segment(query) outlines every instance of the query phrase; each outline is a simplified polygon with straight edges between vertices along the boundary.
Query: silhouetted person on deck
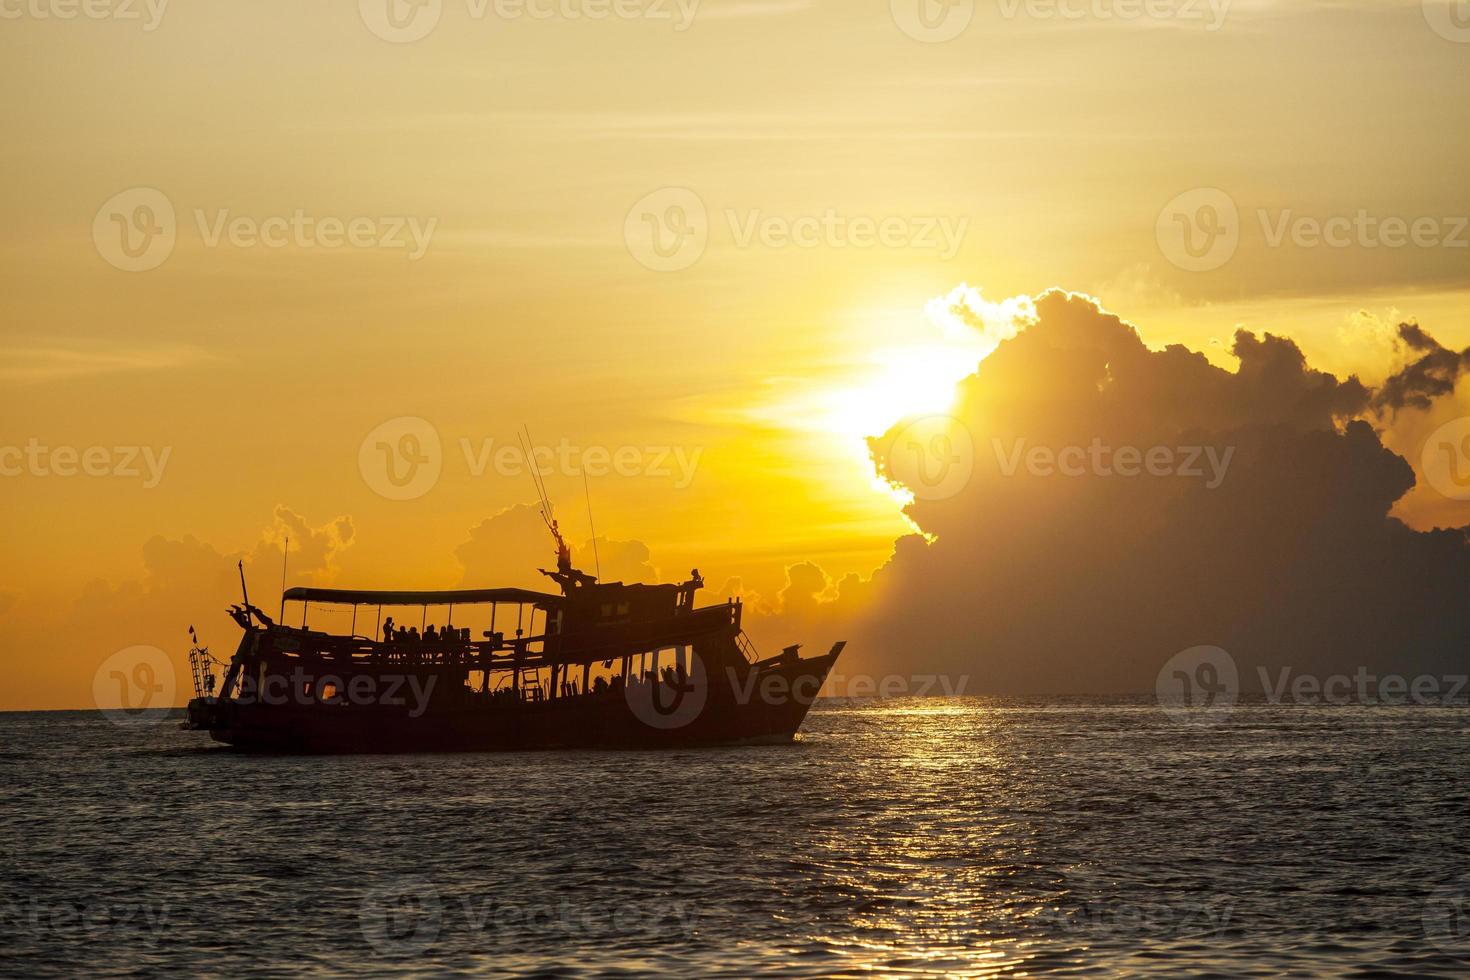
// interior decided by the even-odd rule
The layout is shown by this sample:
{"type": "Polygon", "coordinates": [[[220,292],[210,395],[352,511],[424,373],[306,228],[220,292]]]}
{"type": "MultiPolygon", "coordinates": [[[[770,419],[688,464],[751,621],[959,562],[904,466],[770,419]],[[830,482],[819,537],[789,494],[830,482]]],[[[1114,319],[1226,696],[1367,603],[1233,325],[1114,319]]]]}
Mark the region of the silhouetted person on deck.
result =
{"type": "Polygon", "coordinates": [[[385,621],[383,627],[383,640],[386,642],[393,642],[395,629],[393,617],[389,616],[385,621]]]}
{"type": "Polygon", "coordinates": [[[427,643],[434,643],[438,642],[439,638],[434,624],[429,624],[424,634],[424,641],[427,643]]]}

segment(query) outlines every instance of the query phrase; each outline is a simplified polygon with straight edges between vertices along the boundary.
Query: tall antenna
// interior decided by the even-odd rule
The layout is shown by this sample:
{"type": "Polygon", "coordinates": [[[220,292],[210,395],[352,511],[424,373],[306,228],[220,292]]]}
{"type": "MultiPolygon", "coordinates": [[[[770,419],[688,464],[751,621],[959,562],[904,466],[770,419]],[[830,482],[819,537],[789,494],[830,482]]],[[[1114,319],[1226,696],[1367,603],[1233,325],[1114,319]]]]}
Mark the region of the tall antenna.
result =
{"type": "Polygon", "coordinates": [[[600,559],[598,555],[595,527],[593,520],[592,507],[590,499],[590,490],[586,470],[584,466],[583,470],[584,484],[584,491],[586,498],[589,521],[589,527],[591,531],[597,577],[601,579],[600,564],[600,559]]]}
{"type": "Polygon", "coordinates": [[[538,494],[538,500],[542,513],[543,519],[549,526],[553,515],[551,502],[545,488],[544,480],[540,474],[539,465],[534,456],[534,444],[530,436],[528,427],[523,422],[523,439],[520,433],[517,438],[522,438],[522,451],[529,464],[534,484],[538,494]]]}
{"type": "Polygon", "coordinates": [[[289,552],[289,534],[286,534],[283,550],[283,558],[281,584],[281,593],[282,595],[278,619],[284,623],[284,612],[285,596],[287,576],[287,560],[289,552]]]}

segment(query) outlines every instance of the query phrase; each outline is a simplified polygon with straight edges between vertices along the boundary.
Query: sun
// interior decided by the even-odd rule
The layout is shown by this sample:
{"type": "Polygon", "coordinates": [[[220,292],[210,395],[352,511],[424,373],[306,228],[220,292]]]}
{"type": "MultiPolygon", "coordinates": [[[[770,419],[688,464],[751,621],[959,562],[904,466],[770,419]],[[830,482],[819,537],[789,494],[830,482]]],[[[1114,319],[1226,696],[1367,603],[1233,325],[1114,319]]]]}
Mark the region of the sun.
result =
{"type": "Polygon", "coordinates": [[[818,395],[812,422],[815,427],[836,436],[859,439],[879,435],[902,419],[918,415],[949,413],[954,405],[957,381],[974,371],[975,361],[972,354],[948,345],[932,345],[880,350],[873,355],[871,366],[856,383],[834,388],[818,395]]]}
{"type": "Polygon", "coordinates": [[[819,395],[815,426],[833,435],[858,439],[879,435],[904,418],[953,412],[958,382],[975,372],[980,362],[1035,317],[1034,301],[1023,294],[1000,301],[985,300],[979,288],[961,284],[947,293],[926,302],[922,334],[906,344],[877,347],[868,358],[863,369],[819,395]]]}

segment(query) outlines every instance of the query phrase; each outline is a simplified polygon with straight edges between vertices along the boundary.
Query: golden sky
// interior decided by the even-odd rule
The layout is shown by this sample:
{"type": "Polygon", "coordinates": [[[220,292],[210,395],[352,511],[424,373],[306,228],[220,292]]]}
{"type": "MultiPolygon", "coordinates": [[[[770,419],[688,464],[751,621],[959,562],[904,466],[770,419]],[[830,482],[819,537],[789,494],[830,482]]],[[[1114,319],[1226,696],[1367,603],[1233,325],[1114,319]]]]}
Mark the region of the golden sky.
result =
{"type": "MultiPolygon", "coordinates": [[[[929,305],[966,283],[994,302],[1059,286],[1088,294],[1135,324],[1150,347],[1182,342],[1225,367],[1236,327],[1291,335],[1316,368],[1378,380],[1395,365],[1391,326],[1412,317],[1453,349],[1470,344],[1466,163],[1470,41],[1437,3],[1163,2],[1151,18],[1121,0],[934,6],[925,20],[904,0],[623,0],[380,2],[100,3],[79,13],[65,0],[1,0],[0,397],[5,447],[65,449],[41,465],[6,455],[0,657],[29,663],[0,695],[0,708],[85,705],[95,664],[118,647],[151,642],[178,653],[189,621],[230,643],[215,593],[167,593],[144,618],[116,618],[133,596],[166,592],[145,563],[150,540],[200,550],[179,576],[257,554],[252,586],[271,596],[270,547],[295,515],[321,536],[295,579],[367,587],[458,585],[473,526],[535,496],[525,473],[493,462],[524,422],[537,443],[626,456],[588,479],[598,535],[643,542],[667,579],[698,565],[709,582],[774,595],[793,561],[814,560],[832,577],[873,571],[908,527],[893,495],[876,484],[863,441],[909,412],[944,411],[951,387],[988,350],[929,305]],[[363,458],[418,434],[422,418],[439,440],[438,479],[411,499],[394,500],[363,458]],[[1168,229],[1224,199],[1234,210],[1229,256],[1181,256],[1168,229]],[[1345,239],[1314,241],[1310,224],[1336,220],[1345,239]],[[1388,222],[1420,227],[1419,241],[1394,243],[1388,222]]],[[[580,467],[554,466],[546,481],[572,539],[589,538],[580,467]]]]}

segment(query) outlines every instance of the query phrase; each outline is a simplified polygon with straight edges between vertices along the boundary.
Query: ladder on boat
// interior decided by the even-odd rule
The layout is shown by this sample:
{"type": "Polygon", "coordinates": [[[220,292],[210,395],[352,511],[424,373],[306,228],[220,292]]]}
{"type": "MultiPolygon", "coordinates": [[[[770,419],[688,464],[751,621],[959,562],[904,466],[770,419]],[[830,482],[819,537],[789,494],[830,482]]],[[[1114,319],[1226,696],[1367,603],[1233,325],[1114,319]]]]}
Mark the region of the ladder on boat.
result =
{"type": "Polygon", "coordinates": [[[755,663],[760,659],[757,651],[753,644],[742,629],[735,637],[737,646],[746,659],[748,663],[755,663]]]}
{"type": "Polygon", "coordinates": [[[212,660],[208,648],[200,646],[192,625],[189,630],[192,642],[189,651],[189,657],[193,687],[195,697],[204,697],[213,694],[214,684],[214,677],[212,669],[212,660]]]}
{"type": "Polygon", "coordinates": [[[544,699],[544,692],[539,680],[539,671],[529,671],[521,676],[519,685],[521,692],[522,699],[528,701],[539,701],[544,699]]]}

